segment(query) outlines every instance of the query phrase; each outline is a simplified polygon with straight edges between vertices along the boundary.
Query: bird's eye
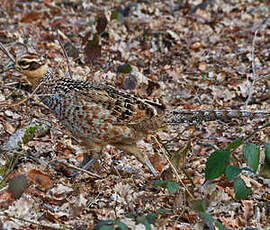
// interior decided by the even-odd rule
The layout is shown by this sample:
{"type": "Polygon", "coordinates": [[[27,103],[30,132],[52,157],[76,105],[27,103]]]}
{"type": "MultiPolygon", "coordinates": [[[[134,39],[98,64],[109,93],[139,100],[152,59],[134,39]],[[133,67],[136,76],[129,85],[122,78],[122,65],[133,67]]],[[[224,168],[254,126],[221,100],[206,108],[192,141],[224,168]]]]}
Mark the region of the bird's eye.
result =
{"type": "Polygon", "coordinates": [[[40,63],[34,61],[32,62],[31,62],[29,66],[29,70],[34,70],[38,69],[41,65],[40,63]]]}
{"type": "Polygon", "coordinates": [[[29,63],[25,61],[20,61],[17,63],[21,66],[25,66],[29,65],[29,63]]]}

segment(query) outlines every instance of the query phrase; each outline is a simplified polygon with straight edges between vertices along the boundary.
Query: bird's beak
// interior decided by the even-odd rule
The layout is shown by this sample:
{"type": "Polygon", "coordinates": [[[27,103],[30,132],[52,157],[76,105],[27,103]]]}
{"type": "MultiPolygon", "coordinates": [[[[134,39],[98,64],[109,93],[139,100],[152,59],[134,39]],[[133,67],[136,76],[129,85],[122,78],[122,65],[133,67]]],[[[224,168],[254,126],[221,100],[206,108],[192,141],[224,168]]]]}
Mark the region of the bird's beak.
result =
{"type": "Polygon", "coordinates": [[[11,69],[15,69],[15,64],[14,63],[10,63],[5,70],[5,72],[11,70],[11,69]]]}
{"type": "Polygon", "coordinates": [[[13,69],[15,69],[15,64],[14,63],[10,63],[7,67],[6,71],[7,69],[7,71],[13,69]]]}

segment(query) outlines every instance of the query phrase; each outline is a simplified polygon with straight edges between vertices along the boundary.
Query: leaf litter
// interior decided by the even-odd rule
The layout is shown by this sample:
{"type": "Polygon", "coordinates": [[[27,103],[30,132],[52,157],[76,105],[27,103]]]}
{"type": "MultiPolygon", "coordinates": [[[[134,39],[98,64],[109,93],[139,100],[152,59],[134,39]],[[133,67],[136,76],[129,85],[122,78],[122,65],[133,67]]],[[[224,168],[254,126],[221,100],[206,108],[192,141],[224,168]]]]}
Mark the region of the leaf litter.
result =
{"type": "MultiPolygon", "coordinates": [[[[1,8],[0,41],[10,47],[17,42],[21,42],[37,52],[48,57],[49,65],[54,68],[59,75],[67,73],[67,67],[56,34],[57,29],[63,33],[73,77],[77,79],[86,79],[113,85],[118,88],[152,100],[161,100],[168,108],[205,109],[230,108],[236,109],[243,108],[252,79],[252,41],[255,31],[259,29],[255,46],[255,62],[258,75],[269,74],[269,23],[267,17],[270,5],[263,1],[237,1],[231,2],[218,0],[199,7],[199,1],[144,1],[140,2],[122,1],[45,1],[15,2],[3,1],[1,8]],[[122,73],[118,71],[124,64],[132,67],[131,73],[122,73]]],[[[32,228],[34,224],[2,215],[2,212],[38,222],[41,218],[43,223],[65,225],[72,229],[92,229],[99,221],[112,219],[121,221],[133,229],[141,229],[143,225],[135,221],[141,217],[162,208],[173,210],[173,216],[160,214],[152,229],[193,229],[204,224],[197,220],[198,215],[190,206],[181,188],[175,196],[170,194],[167,189],[150,185],[154,178],[136,160],[113,148],[109,147],[104,150],[101,160],[95,163],[90,170],[101,175],[101,180],[82,173],[74,182],[69,173],[65,174],[53,162],[64,160],[78,166],[80,157],[76,155],[79,144],[34,96],[22,104],[6,108],[1,103],[13,104],[20,98],[29,95],[29,84],[15,74],[2,73],[0,77],[0,122],[1,170],[7,162],[10,151],[15,149],[21,153],[12,173],[7,177],[7,183],[19,175],[25,174],[27,179],[27,187],[17,200],[8,195],[9,190],[0,190],[1,221],[5,228],[23,229],[32,228]],[[22,146],[20,141],[32,119],[49,121],[52,131],[39,135],[33,135],[22,146]]],[[[173,153],[184,147],[192,138],[190,150],[181,164],[194,183],[194,189],[184,173],[180,173],[180,177],[198,199],[208,198],[208,212],[229,229],[241,229],[245,227],[270,228],[268,211],[269,185],[260,183],[248,200],[238,201],[234,199],[232,186],[223,182],[221,178],[208,186],[205,191],[201,189],[205,179],[204,173],[206,158],[215,150],[213,146],[223,147],[240,136],[248,134],[265,121],[257,120],[253,121],[245,120],[228,123],[210,122],[193,127],[172,127],[157,134],[158,138],[167,143],[166,148],[173,153]]],[[[268,76],[256,82],[250,108],[270,111],[270,82],[268,76]]],[[[158,169],[165,171],[168,165],[163,158],[158,145],[153,144],[151,150],[158,169]]],[[[269,130],[265,129],[255,136],[254,141],[264,143],[269,142],[269,130]]],[[[164,178],[176,179],[172,172],[168,171],[164,178]]],[[[147,149],[153,141],[149,138],[142,147],[147,149]]],[[[6,57],[1,55],[1,62],[5,61],[6,57]]],[[[251,180],[258,181],[255,175],[251,180]]]]}

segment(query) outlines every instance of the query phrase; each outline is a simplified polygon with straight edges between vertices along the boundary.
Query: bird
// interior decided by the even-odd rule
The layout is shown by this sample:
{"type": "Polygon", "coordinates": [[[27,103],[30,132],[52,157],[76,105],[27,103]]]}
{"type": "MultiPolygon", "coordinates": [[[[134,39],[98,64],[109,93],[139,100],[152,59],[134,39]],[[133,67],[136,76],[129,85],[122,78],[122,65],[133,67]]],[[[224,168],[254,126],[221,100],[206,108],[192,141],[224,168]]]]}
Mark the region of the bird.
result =
{"type": "Polygon", "coordinates": [[[139,148],[137,143],[149,134],[166,127],[170,124],[181,123],[192,123],[201,121],[220,120],[224,118],[228,118],[251,117],[260,114],[269,115],[270,113],[262,111],[256,112],[252,112],[244,110],[186,110],[168,111],[163,104],[152,101],[118,89],[109,85],[91,81],[77,80],[63,76],[58,76],[48,67],[46,59],[35,53],[26,52],[14,58],[0,42],[0,49],[12,60],[11,68],[26,76],[28,82],[32,85],[35,92],[43,104],[47,106],[58,120],[69,130],[74,137],[80,140],[82,145],[90,152],[94,155],[100,155],[105,146],[111,145],[128,154],[135,156],[139,161],[147,166],[155,177],[158,173],[149,160],[148,155],[139,148]]]}

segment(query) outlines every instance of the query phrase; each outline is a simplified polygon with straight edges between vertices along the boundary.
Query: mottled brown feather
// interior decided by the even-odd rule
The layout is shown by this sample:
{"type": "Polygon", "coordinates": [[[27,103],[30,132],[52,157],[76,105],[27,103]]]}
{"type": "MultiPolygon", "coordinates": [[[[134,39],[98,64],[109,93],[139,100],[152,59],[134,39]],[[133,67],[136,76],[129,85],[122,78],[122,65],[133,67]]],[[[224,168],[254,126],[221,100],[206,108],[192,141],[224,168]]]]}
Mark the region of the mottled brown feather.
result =
{"type": "Polygon", "coordinates": [[[105,145],[110,144],[137,157],[142,163],[146,163],[152,172],[156,174],[155,170],[151,165],[146,154],[140,151],[136,143],[149,133],[163,127],[168,123],[177,123],[205,121],[227,118],[250,116],[256,114],[245,111],[235,111],[231,110],[217,111],[190,111],[184,110],[177,113],[167,113],[163,105],[120,91],[114,87],[89,81],[80,81],[67,78],[58,78],[48,69],[44,60],[33,54],[25,54],[16,59],[15,66],[16,70],[26,75],[29,82],[36,88],[36,92],[43,103],[49,107],[55,115],[67,128],[72,134],[81,140],[83,145],[87,147],[91,151],[99,153],[105,145]]]}

